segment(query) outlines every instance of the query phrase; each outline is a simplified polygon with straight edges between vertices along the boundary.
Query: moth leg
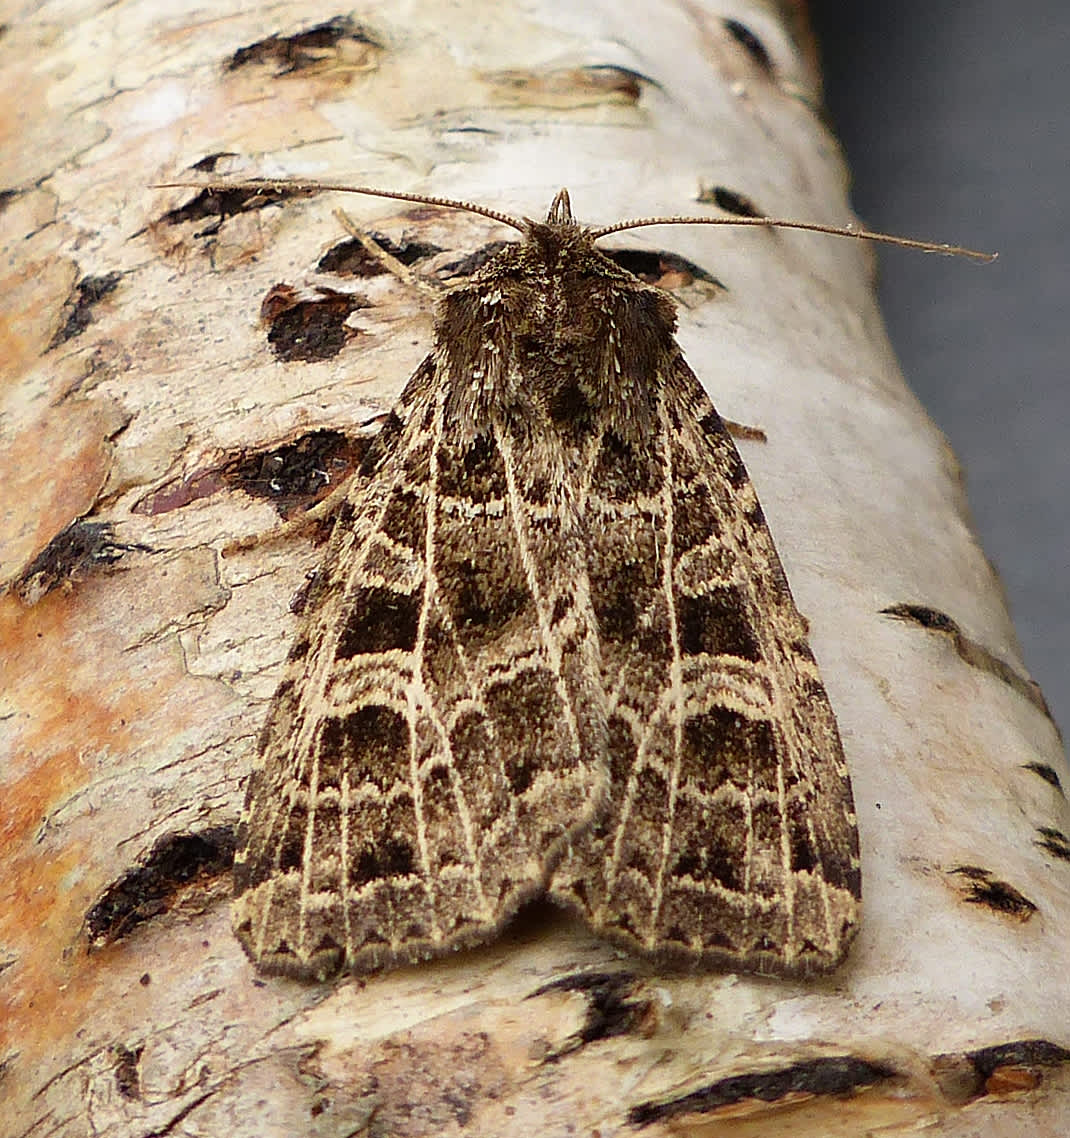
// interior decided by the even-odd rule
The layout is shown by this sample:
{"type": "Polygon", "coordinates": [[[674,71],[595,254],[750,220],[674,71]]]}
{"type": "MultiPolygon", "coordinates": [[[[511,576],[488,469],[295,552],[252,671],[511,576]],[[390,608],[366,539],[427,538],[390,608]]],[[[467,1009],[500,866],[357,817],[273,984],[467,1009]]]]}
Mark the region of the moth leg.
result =
{"type": "Polygon", "coordinates": [[[335,218],[351,237],[359,243],[369,255],[379,261],[385,269],[396,277],[404,284],[426,294],[437,298],[443,290],[442,286],[434,284],[420,277],[396,257],[373,240],[367,232],[358,227],[343,210],[338,209],[333,212],[335,218]]]}
{"type": "Polygon", "coordinates": [[[228,557],[257,548],[270,546],[307,532],[322,522],[333,517],[350,491],[352,475],[342,480],[326,497],[300,514],[273,528],[231,540],[223,546],[222,555],[228,557]]]}
{"type": "MultiPolygon", "coordinates": [[[[270,530],[231,540],[223,546],[222,553],[225,558],[257,548],[274,545],[305,533],[335,514],[350,491],[350,479],[346,478],[334,488],[328,496],[297,517],[293,518],[270,530]]],[[[392,254],[377,243],[342,210],[338,209],[333,212],[341,227],[388,271],[406,285],[437,298],[445,289],[422,278],[392,254]]]]}
{"type": "Polygon", "coordinates": [[[763,427],[742,423],[727,419],[722,419],[723,426],[733,438],[749,441],[768,442],[767,435],[763,427]]]}

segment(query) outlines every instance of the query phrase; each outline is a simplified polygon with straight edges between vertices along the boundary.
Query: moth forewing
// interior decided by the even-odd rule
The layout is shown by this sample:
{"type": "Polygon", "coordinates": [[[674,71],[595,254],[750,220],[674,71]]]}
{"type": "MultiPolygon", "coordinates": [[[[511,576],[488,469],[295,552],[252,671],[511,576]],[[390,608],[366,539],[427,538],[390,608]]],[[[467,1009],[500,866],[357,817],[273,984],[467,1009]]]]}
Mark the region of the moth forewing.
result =
{"type": "MultiPolygon", "coordinates": [[[[597,301],[601,335],[589,341],[576,369],[593,398],[588,410],[590,443],[583,471],[589,579],[593,591],[610,741],[610,806],[591,832],[579,838],[552,877],[550,896],[579,912],[593,928],[630,949],[682,963],[791,974],[831,969],[842,959],[857,927],[860,886],[857,833],[850,786],[836,724],[759,503],[735,446],[675,341],[675,310],[667,295],[616,269],[585,237],[579,246],[564,241],[570,273],[597,301]]],[[[588,311],[569,317],[575,327],[588,327],[588,311]]]]}
{"type": "Polygon", "coordinates": [[[629,622],[612,621],[616,636],[602,635],[613,773],[607,814],[555,871],[550,894],[583,915],[593,928],[626,947],[674,963],[787,974],[828,970],[841,961],[857,928],[860,890],[857,832],[849,780],[836,723],[758,501],[732,440],[675,344],[660,365],[658,430],[647,453],[616,476],[662,481],[629,531],[594,536],[591,561],[606,568],[591,575],[605,612],[620,613],[625,592],[632,606],[629,622]],[[614,569],[634,546],[644,547],[649,570],[641,587],[614,569]]]}
{"type": "MultiPolygon", "coordinates": [[[[320,978],[342,967],[362,971],[446,952],[491,937],[525,899],[544,892],[581,915],[595,931],[636,952],[676,963],[792,975],[827,970],[841,961],[858,926],[861,891],[856,818],[835,718],[755,492],[735,446],[675,341],[675,305],[595,248],[597,236],[662,222],[739,223],[737,218],[647,219],[591,231],[576,224],[562,190],[543,224],[420,194],[379,195],[468,209],[512,226],[524,234],[440,303],[433,349],[412,377],[351,487],[262,734],[259,763],[250,781],[236,861],[235,931],[260,969],[320,978]]],[[[854,237],[895,240],[855,229],[789,224],[854,237]]],[[[940,252],[974,253],[920,241],[904,243],[940,252]]]]}
{"type": "Polygon", "coordinates": [[[509,324],[530,292],[526,244],[492,262],[471,285],[445,298],[432,351],[407,385],[396,412],[369,453],[340,515],[261,739],[260,762],[250,781],[236,865],[235,931],[261,969],[320,978],[344,966],[359,971],[430,956],[489,938],[525,899],[540,892],[565,849],[603,808],[609,778],[596,629],[587,585],[583,523],[563,476],[560,426],[519,367],[509,324]]]}

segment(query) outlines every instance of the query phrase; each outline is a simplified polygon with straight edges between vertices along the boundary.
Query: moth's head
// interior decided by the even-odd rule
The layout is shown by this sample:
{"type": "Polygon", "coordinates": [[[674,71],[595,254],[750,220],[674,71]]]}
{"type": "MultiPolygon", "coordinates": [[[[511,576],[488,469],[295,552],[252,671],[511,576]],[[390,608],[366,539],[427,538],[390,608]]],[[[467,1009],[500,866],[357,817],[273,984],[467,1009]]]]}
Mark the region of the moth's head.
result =
{"type": "Polygon", "coordinates": [[[584,262],[593,258],[602,261],[602,254],[595,246],[596,233],[576,220],[573,215],[568,190],[563,188],[555,195],[544,222],[538,222],[526,217],[521,220],[527,245],[536,251],[538,259],[552,272],[583,272],[584,262]]]}

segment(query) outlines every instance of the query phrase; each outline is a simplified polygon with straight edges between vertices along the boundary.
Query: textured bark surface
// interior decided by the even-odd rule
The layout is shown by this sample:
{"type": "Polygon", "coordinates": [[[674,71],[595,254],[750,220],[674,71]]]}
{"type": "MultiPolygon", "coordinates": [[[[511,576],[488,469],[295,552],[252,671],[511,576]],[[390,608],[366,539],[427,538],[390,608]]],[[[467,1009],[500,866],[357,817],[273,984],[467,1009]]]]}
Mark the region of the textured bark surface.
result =
{"type": "Polygon", "coordinates": [[[0,237],[4,251],[0,314],[4,474],[0,484],[0,577],[18,585],[0,599],[0,1086],[2,1135],[533,1134],[847,1134],[930,1125],[935,1134],[1061,1134],[1070,1120],[1065,952],[1070,932],[1070,822],[1059,738],[1023,671],[997,581],[971,533],[955,460],[901,379],[872,299],[873,254],[853,242],[783,232],[648,229],[609,240],[675,289],[683,350],[723,415],[766,432],[740,445],[801,609],[843,734],[863,839],[864,925],[845,967],[819,982],[660,972],[614,951],[548,908],[525,913],[499,942],[432,964],[326,986],[257,978],[230,931],[228,864],[246,776],[295,623],[288,602],[320,555],[307,536],[223,558],[226,541],[272,527],[279,514],[343,475],[429,345],[428,298],[389,275],[369,275],[330,211],[340,205],[428,276],[507,232],[480,218],[363,199],[264,200],[219,219],[194,191],[155,191],[150,184],[205,171],[352,180],[458,197],[537,217],[564,184],[579,215],[597,225],[628,216],[700,212],[695,196],[718,185],[747,196],[766,214],[846,222],[843,162],[820,117],[819,89],[803,32],[763,3],[369,5],[352,15],[294,2],[260,10],[222,3],[191,18],[144,0],[12,17],[0,39],[0,237]]]}

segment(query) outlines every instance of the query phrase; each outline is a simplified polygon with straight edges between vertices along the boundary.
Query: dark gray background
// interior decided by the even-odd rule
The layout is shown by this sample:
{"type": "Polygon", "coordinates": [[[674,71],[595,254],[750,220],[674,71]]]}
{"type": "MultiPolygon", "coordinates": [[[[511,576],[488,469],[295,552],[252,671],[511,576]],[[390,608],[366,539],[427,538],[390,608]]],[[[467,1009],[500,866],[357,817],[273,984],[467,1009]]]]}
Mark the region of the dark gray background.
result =
{"type": "Polygon", "coordinates": [[[895,250],[881,253],[881,298],[889,332],[909,382],[953,446],[965,468],[969,498],[983,546],[1002,576],[1029,670],[1042,686],[1059,725],[1070,729],[1070,496],[1070,389],[1067,378],[1070,343],[1070,221],[1065,204],[1070,196],[1070,7],[1065,0],[1011,4],[998,0],[959,4],[902,0],[893,4],[814,0],[813,14],[825,68],[827,105],[854,174],[853,205],[866,224],[882,230],[999,251],[1001,259],[989,266],[895,250]]]}

